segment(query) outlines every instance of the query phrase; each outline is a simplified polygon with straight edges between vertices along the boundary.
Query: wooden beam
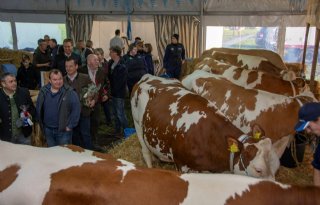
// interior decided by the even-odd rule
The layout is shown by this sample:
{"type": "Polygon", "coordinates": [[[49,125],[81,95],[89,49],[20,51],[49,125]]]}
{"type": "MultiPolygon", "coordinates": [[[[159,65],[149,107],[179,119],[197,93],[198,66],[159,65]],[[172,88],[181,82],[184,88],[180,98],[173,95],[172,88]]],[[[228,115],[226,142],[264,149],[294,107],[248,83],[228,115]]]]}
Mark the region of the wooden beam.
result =
{"type": "Polygon", "coordinates": [[[318,55],[319,44],[320,38],[320,30],[318,27],[316,30],[316,37],[315,41],[313,57],[311,73],[310,80],[310,87],[312,92],[314,93],[316,89],[315,88],[315,81],[314,83],[316,70],[318,55]]]}

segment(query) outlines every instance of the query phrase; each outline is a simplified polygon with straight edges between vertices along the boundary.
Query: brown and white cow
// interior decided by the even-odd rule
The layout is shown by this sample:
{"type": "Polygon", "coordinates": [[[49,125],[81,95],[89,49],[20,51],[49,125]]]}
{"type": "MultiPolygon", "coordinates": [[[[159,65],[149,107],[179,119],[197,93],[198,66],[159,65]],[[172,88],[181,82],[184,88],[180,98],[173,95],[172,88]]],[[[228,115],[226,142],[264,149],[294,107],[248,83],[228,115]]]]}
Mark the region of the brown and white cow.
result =
{"type": "Polygon", "coordinates": [[[247,89],[256,89],[263,90],[269,92],[287,96],[306,95],[313,97],[315,96],[311,92],[309,87],[303,79],[297,78],[292,81],[288,80],[284,80],[278,76],[276,76],[266,72],[254,70],[250,70],[246,69],[216,60],[212,58],[207,58],[195,65],[196,70],[203,70],[212,73],[221,75],[225,78],[231,82],[235,84],[243,87],[247,89]]]}
{"type": "Polygon", "coordinates": [[[202,63],[205,60],[211,59],[223,63],[227,64],[230,66],[234,66],[245,69],[249,70],[253,70],[262,71],[270,74],[274,76],[280,77],[285,80],[294,80],[296,77],[295,72],[289,70],[284,63],[281,58],[278,54],[268,50],[253,49],[249,50],[241,49],[219,48],[212,48],[212,49],[204,51],[201,56],[193,61],[193,63],[189,63],[191,66],[196,65],[192,68],[187,66],[184,67],[187,67],[186,71],[182,71],[182,77],[192,73],[194,70],[198,69],[198,65],[202,63]]]}
{"type": "MultiPolygon", "coordinates": [[[[280,142],[272,146],[271,139],[267,138],[255,141],[249,141],[242,143],[237,140],[243,133],[218,113],[206,99],[185,89],[178,80],[171,80],[149,75],[145,75],[134,87],[131,98],[131,106],[134,123],[141,146],[143,155],[148,167],[152,167],[152,154],[156,155],[162,161],[174,162],[179,170],[184,172],[195,171],[223,172],[230,170],[238,174],[245,174],[256,177],[273,177],[279,166],[279,158],[287,142],[280,142]],[[230,152],[227,142],[236,141],[242,149],[237,153],[233,163],[229,161],[230,152]]],[[[255,127],[253,131],[255,133],[259,131],[255,127]]]]}
{"type": "Polygon", "coordinates": [[[271,181],[236,175],[218,174],[183,174],[173,171],[137,167],[131,163],[123,160],[115,159],[108,155],[94,152],[75,147],[61,147],[41,148],[24,145],[17,145],[6,142],[0,141],[0,205],[8,204],[31,205],[50,204],[54,205],[61,204],[86,204],[103,205],[107,204],[136,205],[196,205],[242,205],[246,204],[269,205],[290,205],[294,204],[315,205],[320,204],[320,188],[311,186],[307,187],[301,187],[286,185],[271,181]]]}
{"type": "Polygon", "coordinates": [[[291,136],[295,132],[293,128],[297,121],[297,114],[300,107],[303,103],[314,100],[313,98],[305,96],[288,97],[259,90],[250,89],[246,89],[230,82],[219,75],[211,74],[204,71],[198,70],[185,78],[182,83],[186,88],[191,89],[203,97],[207,99],[234,125],[245,133],[249,133],[253,124],[259,124],[265,132],[265,135],[272,139],[273,143],[283,137],[291,136]]]}

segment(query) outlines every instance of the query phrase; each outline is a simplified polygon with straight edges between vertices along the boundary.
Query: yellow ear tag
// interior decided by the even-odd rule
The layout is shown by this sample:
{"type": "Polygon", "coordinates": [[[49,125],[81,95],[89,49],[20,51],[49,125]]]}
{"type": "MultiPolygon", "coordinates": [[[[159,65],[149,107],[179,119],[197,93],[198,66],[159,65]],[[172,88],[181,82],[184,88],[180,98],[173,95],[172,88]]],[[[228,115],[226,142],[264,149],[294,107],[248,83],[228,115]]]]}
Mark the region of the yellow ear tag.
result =
{"type": "Polygon", "coordinates": [[[230,147],[229,149],[231,153],[239,152],[239,148],[238,147],[234,142],[230,147]]]}
{"type": "Polygon", "coordinates": [[[254,139],[259,140],[261,135],[261,132],[256,132],[253,137],[254,139]]]}

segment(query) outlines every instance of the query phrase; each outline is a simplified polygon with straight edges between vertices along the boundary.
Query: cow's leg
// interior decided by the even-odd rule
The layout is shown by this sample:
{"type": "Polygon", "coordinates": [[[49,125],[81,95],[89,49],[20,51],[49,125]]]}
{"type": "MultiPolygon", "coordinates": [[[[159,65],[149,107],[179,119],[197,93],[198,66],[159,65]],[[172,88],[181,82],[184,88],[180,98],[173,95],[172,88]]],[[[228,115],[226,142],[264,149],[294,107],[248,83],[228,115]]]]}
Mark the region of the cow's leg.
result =
{"type": "Polygon", "coordinates": [[[143,134],[142,127],[138,125],[140,124],[135,121],[134,122],[136,128],[136,132],[141,146],[142,152],[143,157],[146,163],[148,168],[152,168],[152,155],[150,151],[147,147],[143,138],[143,134]]]}

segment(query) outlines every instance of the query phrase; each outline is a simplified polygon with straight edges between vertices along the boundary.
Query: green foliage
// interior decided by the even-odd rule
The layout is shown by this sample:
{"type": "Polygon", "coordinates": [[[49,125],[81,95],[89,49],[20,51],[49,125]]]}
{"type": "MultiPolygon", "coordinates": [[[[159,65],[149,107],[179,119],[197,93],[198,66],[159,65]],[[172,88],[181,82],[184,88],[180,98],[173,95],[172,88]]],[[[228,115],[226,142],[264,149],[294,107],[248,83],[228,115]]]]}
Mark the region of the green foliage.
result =
{"type": "Polygon", "coordinates": [[[61,33],[61,37],[60,42],[63,42],[64,39],[67,38],[66,29],[66,25],[64,24],[59,24],[58,27],[61,33]]]}

